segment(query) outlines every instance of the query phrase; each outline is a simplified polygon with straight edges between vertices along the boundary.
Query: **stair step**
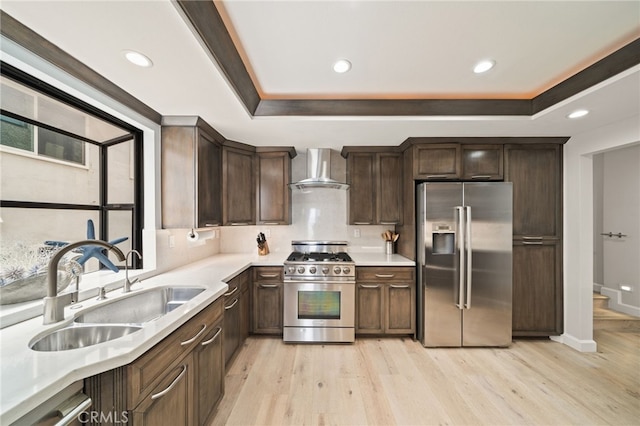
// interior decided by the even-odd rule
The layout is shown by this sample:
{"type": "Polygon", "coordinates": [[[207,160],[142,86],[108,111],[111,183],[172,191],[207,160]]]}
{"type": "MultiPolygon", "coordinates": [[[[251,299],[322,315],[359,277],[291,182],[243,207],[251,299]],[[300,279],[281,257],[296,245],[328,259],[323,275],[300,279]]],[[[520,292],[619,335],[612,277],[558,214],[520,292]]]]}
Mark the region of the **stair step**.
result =
{"type": "Polygon", "coordinates": [[[594,310],[597,309],[604,309],[608,308],[609,297],[598,293],[593,293],[593,304],[594,310]]]}

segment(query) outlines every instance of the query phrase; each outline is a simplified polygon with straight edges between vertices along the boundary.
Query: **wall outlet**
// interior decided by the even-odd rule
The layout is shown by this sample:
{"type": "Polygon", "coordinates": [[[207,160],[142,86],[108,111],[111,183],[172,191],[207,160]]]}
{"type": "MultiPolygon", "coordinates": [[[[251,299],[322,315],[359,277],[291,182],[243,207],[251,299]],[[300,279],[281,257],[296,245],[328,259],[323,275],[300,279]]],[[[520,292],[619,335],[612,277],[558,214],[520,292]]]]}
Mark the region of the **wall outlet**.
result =
{"type": "Polygon", "coordinates": [[[175,246],[175,236],[171,235],[169,235],[168,240],[168,244],[169,248],[174,248],[175,246]]]}
{"type": "Polygon", "coordinates": [[[361,237],[361,233],[359,228],[355,228],[353,231],[353,235],[355,238],[359,238],[361,237]]]}

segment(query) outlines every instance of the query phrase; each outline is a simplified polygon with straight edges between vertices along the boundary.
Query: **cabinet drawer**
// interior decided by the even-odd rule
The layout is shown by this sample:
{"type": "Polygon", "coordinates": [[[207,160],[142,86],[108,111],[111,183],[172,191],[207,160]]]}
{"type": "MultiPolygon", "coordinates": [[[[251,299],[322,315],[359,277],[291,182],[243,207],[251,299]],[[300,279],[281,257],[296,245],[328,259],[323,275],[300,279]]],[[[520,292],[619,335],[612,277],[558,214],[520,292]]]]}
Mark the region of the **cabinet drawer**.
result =
{"type": "Polygon", "coordinates": [[[178,364],[185,355],[207,335],[207,331],[222,317],[223,309],[223,299],[220,298],[175,331],[170,335],[128,366],[129,385],[128,396],[128,407],[134,407],[148,395],[167,370],[178,364]]]}
{"type": "Polygon", "coordinates": [[[253,271],[254,273],[254,281],[267,282],[283,282],[283,267],[277,267],[254,267],[253,271]]]}
{"type": "Polygon", "coordinates": [[[414,268],[410,267],[358,267],[356,270],[356,281],[381,281],[385,282],[402,281],[414,281],[414,268]]]}

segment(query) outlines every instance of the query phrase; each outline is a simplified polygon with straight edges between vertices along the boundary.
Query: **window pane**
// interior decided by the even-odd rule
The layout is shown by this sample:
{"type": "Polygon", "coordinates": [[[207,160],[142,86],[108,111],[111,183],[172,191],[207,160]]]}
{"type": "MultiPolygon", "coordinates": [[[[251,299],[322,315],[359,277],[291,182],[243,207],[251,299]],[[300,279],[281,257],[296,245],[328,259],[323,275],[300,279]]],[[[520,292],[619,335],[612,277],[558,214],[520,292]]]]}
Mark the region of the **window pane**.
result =
{"type": "Polygon", "coordinates": [[[62,163],[50,161],[44,161],[38,157],[21,155],[5,151],[0,156],[0,191],[3,200],[58,203],[90,205],[99,205],[100,200],[99,175],[100,171],[99,162],[99,147],[83,143],[88,159],[87,167],[81,167],[68,163],[62,163]]]}
{"type": "MultiPolygon", "coordinates": [[[[126,254],[126,253],[132,249],[132,231],[133,227],[132,220],[132,211],[128,210],[123,211],[107,211],[108,229],[109,234],[107,240],[112,242],[127,237],[127,240],[116,244],[116,246],[126,254]]],[[[124,267],[124,262],[120,262],[115,256],[110,253],[109,256],[110,260],[117,266],[124,267]]]]}
{"type": "Polygon", "coordinates": [[[32,152],[34,151],[33,126],[22,121],[1,115],[0,116],[0,144],[7,146],[32,152]]]}
{"type": "Polygon", "coordinates": [[[77,163],[82,165],[85,163],[84,158],[84,142],[43,128],[38,128],[38,153],[52,158],[77,163]]]}
{"type": "Polygon", "coordinates": [[[108,189],[107,204],[133,204],[134,200],[134,175],[133,171],[134,167],[133,157],[134,153],[133,146],[133,140],[107,147],[108,169],[108,175],[109,177],[107,181],[108,189]]]}

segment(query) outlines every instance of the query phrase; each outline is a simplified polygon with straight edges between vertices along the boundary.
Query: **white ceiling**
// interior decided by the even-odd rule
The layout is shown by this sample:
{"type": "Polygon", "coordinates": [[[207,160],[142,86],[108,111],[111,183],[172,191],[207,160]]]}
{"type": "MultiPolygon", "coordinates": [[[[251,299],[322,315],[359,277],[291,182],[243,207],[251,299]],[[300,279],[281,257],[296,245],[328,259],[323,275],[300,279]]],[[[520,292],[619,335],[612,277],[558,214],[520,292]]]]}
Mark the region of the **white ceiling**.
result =
{"type": "MultiPolygon", "coordinates": [[[[262,98],[461,98],[531,98],[640,36],[640,1],[408,1],[224,1],[220,8],[262,98]],[[494,70],[487,75],[475,75],[470,71],[477,60],[489,57],[498,61],[494,70]],[[330,71],[333,60],[346,56],[354,65],[348,74],[338,75],[330,71]]],[[[198,42],[175,5],[168,1],[2,1],[1,9],[163,115],[199,115],[229,139],[260,146],[331,147],[338,149],[344,145],[396,145],[413,136],[573,136],[631,116],[640,117],[640,65],[531,117],[251,117],[212,60],[198,42]],[[122,59],[125,48],[142,52],[154,60],[153,68],[140,69],[122,59]],[[565,115],[577,108],[587,108],[592,112],[580,120],[567,120],[565,115]]]]}

